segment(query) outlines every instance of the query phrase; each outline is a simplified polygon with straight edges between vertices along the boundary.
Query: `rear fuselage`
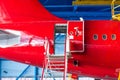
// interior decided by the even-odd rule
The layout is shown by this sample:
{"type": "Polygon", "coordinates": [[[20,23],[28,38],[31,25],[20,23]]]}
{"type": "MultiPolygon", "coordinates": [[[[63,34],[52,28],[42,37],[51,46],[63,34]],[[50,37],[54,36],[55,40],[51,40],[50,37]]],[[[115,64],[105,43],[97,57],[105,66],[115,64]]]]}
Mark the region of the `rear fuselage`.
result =
{"type": "MultiPolygon", "coordinates": [[[[120,22],[116,21],[112,21],[108,20],[108,21],[101,20],[99,21],[85,21],[84,24],[84,48],[85,48],[84,52],[71,52],[71,55],[68,60],[68,72],[74,74],[88,76],[104,78],[115,78],[119,75],[118,74],[120,67],[120,63],[119,65],[120,59],[120,53],[119,55],[120,47],[120,27],[120,22]]],[[[1,54],[2,52],[1,57],[4,58],[16,61],[33,65],[41,67],[43,67],[45,55],[44,54],[45,50],[44,49],[44,42],[46,37],[48,38],[51,44],[50,50],[54,50],[54,41],[55,37],[54,36],[55,24],[62,23],[67,24],[67,22],[65,21],[53,21],[47,22],[48,21],[45,22],[29,23],[17,23],[13,25],[12,24],[8,24],[0,25],[2,29],[7,28],[7,29],[11,29],[21,31],[29,35],[33,36],[35,36],[28,39],[28,43],[29,44],[20,46],[22,43],[22,42],[19,44],[15,46],[6,48],[1,48],[0,50],[1,54]],[[38,41],[38,44],[33,46],[30,41],[31,40],[35,40],[37,41],[35,37],[37,37],[38,40],[39,38],[40,44],[38,41]],[[17,24],[17,28],[16,26],[17,24]]],[[[80,47],[79,45],[75,47],[80,47]]]]}

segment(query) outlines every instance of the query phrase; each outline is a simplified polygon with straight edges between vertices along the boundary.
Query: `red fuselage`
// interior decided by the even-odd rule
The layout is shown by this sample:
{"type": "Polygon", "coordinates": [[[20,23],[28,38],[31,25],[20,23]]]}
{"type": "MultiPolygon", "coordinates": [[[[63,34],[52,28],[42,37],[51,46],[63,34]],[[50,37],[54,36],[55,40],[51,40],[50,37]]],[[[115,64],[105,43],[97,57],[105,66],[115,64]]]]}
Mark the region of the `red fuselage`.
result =
{"type": "MultiPolygon", "coordinates": [[[[68,21],[61,19],[58,18],[54,16],[47,11],[39,4],[37,0],[1,0],[0,2],[0,6],[3,10],[1,13],[5,15],[0,17],[0,29],[4,30],[5,29],[15,30],[19,31],[24,34],[21,35],[21,41],[20,43],[13,46],[4,48],[0,47],[0,54],[1,58],[3,58],[32,65],[40,67],[43,67],[45,57],[44,53],[45,51],[44,46],[44,42],[46,37],[48,38],[51,44],[51,46],[54,46],[54,28],[55,24],[61,23],[67,24],[68,21]],[[38,42],[34,45],[32,45],[32,40],[38,42]],[[28,44],[23,44],[23,43],[27,43],[28,44]],[[26,7],[27,4],[27,9],[26,7]],[[29,38],[27,37],[30,36],[29,38]]],[[[120,49],[120,23],[119,21],[105,20],[97,20],[99,21],[93,20],[95,21],[84,21],[84,52],[72,52],[71,55],[68,60],[68,73],[79,75],[103,78],[117,78],[119,70],[120,70],[120,53],[119,55],[120,49]],[[77,60],[78,65],[77,66],[73,63],[77,60]]],[[[50,47],[51,51],[54,47],[50,47]]],[[[80,47],[79,45],[76,47],[80,47]]]]}

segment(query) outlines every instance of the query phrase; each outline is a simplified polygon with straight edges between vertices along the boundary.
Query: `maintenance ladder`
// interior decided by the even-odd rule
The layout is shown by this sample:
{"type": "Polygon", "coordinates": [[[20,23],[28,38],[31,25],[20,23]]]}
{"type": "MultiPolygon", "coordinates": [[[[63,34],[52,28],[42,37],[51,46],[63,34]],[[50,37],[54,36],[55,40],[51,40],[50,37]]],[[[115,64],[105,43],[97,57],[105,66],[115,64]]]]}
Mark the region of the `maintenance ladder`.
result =
{"type": "Polygon", "coordinates": [[[66,46],[69,46],[67,45],[66,45],[66,41],[68,40],[66,36],[66,31],[67,33],[66,27],[67,29],[66,25],[67,26],[66,24],[57,24],[55,28],[55,36],[54,34],[55,38],[58,38],[56,37],[61,35],[64,36],[64,40],[63,38],[62,41],[54,41],[54,46],[56,47],[60,45],[63,45],[59,47],[63,47],[65,48],[61,51],[56,50],[56,48],[54,48],[54,54],[50,54],[49,49],[50,51],[50,44],[48,39],[46,37],[45,44],[45,51],[46,49],[45,54],[45,63],[42,74],[42,80],[46,80],[45,79],[47,80],[47,78],[53,78],[51,79],[55,80],[56,77],[61,78],[63,78],[63,80],[66,80],[67,68],[67,58],[68,60],[67,55],[68,57],[66,50],[66,46]],[[60,54],[61,53],[63,54],[60,54]]]}

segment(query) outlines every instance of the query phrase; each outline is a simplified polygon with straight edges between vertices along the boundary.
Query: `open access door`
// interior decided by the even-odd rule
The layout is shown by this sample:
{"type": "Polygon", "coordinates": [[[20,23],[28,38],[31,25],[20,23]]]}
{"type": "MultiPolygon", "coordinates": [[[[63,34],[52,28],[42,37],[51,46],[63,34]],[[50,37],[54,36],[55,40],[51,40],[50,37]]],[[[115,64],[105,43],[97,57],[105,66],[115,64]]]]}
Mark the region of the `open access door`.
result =
{"type": "Polygon", "coordinates": [[[84,21],[68,21],[68,25],[67,34],[69,38],[69,47],[70,45],[69,49],[70,47],[70,52],[84,52],[84,21]]]}
{"type": "Polygon", "coordinates": [[[60,55],[58,56],[63,56],[65,53],[65,48],[66,38],[67,28],[67,24],[60,23],[55,25],[54,39],[54,53],[56,56],[60,55]]]}

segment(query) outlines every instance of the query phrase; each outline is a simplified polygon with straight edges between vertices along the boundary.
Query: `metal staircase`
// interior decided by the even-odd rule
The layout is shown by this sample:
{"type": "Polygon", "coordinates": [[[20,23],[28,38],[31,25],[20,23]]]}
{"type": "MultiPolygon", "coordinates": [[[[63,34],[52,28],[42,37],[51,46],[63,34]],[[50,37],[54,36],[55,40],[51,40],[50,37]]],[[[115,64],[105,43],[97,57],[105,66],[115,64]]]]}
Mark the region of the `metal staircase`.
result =
{"type": "Polygon", "coordinates": [[[52,78],[53,80],[57,80],[54,78],[63,78],[63,80],[66,80],[67,68],[67,58],[66,53],[62,56],[52,55],[48,54],[44,57],[46,57],[45,60],[45,64],[43,70],[42,77],[43,75],[42,80],[47,80],[48,78],[52,78]]]}
{"type": "Polygon", "coordinates": [[[45,73],[48,77],[48,75],[55,79],[55,77],[61,77],[62,78],[63,76],[63,80],[67,80],[65,78],[67,77],[64,77],[66,74],[65,59],[65,56],[49,56],[48,58],[48,62],[46,68],[47,66],[46,70],[47,68],[47,72],[45,73]]]}
{"type": "MultiPolygon", "coordinates": [[[[45,62],[42,73],[42,77],[41,80],[48,80],[50,77],[51,79],[50,80],[56,80],[56,78],[63,78],[63,80],[66,80],[67,68],[67,58],[68,60],[67,55],[66,48],[67,44],[66,46],[67,40],[66,36],[65,34],[65,38],[65,39],[61,41],[56,42],[55,40],[54,45],[54,46],[58,45],[62,45],[62,48],[64,44],[64,48],[61,55],[60,52],[58,55],[57,52],[59,51],[55,50],[54,53],[55,54],[50,54],[49,51],[50,46],[49,45],[49,41],[47,38],[45,41],[45,51],[46,49],[45,54],[45,62]],[[61,42],[63,43],[60,43],[61,42]]],[[[62,29],[62,30],[58,30],[58,28],[55,33],[56,36],[56,32],[58,35],[58,33],[60,31],[61,34],[64,34],[65,33],[66,34],[66,31],[64,32],[63,33],[63,26],[64,28],[63,24],[61,29],[62,29]]],[[[61,26],[60,24],[59,26],[61,26]]]]}

